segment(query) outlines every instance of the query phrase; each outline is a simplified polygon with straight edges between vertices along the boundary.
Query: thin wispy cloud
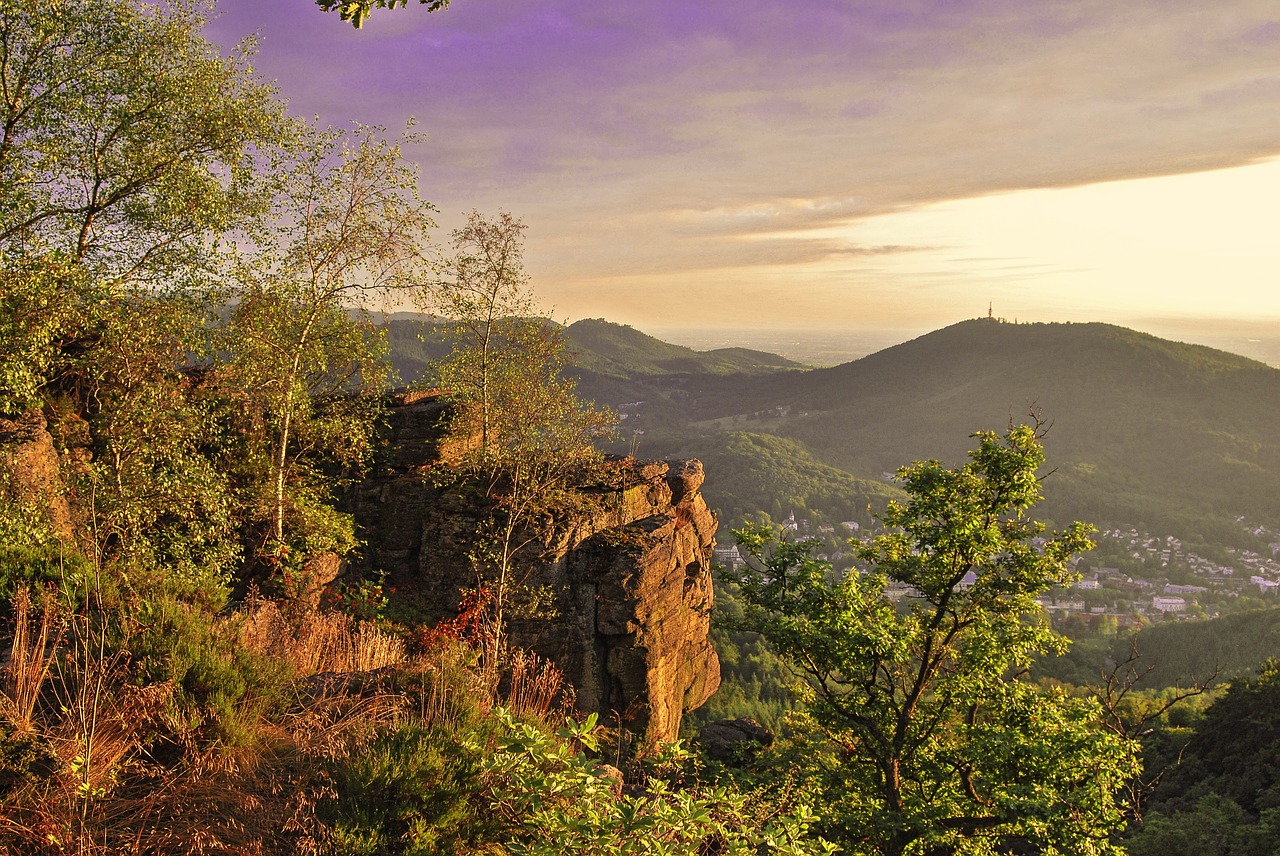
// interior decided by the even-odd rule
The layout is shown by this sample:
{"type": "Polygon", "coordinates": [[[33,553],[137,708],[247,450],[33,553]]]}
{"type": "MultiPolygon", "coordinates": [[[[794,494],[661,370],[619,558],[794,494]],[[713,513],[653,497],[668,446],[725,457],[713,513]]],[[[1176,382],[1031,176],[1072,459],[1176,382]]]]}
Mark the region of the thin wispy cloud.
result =
{"type": "Polygon", "coordinates": [[[471,208],[512,210],[530,222],[530,266],[556,283],[620,275],[643,276],[812,261],[843,252],[816,246],[810,232],[945,200],[1236,166],[1280,154],[1280,80],[1275,50],[1280,41],[1280,11],[1271,0],[1144,0],[1053,3],[1016,0],[841,2],[837,0],[720,0],[625,3],[615,0],[458,0],[444,13],[428,15],[414,8],[376,14],[361,32],[317,12],[310,0],[225,0],[217,33],[227,42],[260,27],[262,73],[278,79],[295,112],[337,122],[355,118],[396,127],[413,114],[429,141],[412,152],[423,166],[423,192],[441,207],[443,221],[471,208]],[[728,239],[765,233],[767,243],[728,239]]]}

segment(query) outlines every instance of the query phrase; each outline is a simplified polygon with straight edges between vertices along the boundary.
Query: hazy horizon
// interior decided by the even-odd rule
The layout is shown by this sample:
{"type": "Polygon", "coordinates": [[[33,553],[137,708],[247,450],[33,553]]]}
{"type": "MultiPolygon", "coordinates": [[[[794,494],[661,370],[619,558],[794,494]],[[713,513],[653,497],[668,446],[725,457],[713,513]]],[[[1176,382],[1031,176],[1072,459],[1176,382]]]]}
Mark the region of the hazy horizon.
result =
{"type": "MultiPolygon", "coordinates": [[[[917,326],[904,328],[852,327],[842,330],[826,328],[733,327],[633,327],[648,335],[671,343],[702,350],[730,347],[742,347],[769,352],[810,366],[823,367],[851,361],[914,339],[951,324],[944,324],[936,327],[917,326]]],[[[1280,327],[1266,322],[1225,319],[1216,323],[1207,321],[1189,322],[1179,319],[1135,319],[1119,325],[1165,339],[1215,348],[1262,362],[1274,368],[1280,368],[1280,327]]]]}

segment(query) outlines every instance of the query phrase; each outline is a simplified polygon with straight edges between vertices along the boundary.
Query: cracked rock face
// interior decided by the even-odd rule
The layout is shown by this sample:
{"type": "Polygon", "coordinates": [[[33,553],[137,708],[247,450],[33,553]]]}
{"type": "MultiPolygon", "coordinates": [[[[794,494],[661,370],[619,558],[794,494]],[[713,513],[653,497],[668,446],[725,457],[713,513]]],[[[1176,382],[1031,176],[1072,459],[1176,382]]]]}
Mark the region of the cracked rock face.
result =
{"type": "MultiPolygon", "coordinates": [[[[621,467],[618,486],[593,489],[595,510],[559,522],[524,562],[525,585],[546,595],[538,615],[513,616],[509,623],[510,642],[554,661],[575,689],[580,711],[600,713],[602,723],[620,722],[646,743],[676,739],[683,714],[703,704],[719,686],[719,661],[707,637],[712,603],[711,554],[717,522],[699,492],[705,475],[698,460],[675,462],[633,462],[621,467]]],[[[428,611],[445,618],[457,606],[461,590],[476,587],[476,576],[467,555],[477,524],[477,509],[465,500],[432,485],[422,469],[435,460],[432,442],[440,408],[428,400],[393,409],[383,466],[354,489],[349,501],[367,545],[363,561],[369,568],[386,571],[399,596],[412,597],[428,611]]]]}

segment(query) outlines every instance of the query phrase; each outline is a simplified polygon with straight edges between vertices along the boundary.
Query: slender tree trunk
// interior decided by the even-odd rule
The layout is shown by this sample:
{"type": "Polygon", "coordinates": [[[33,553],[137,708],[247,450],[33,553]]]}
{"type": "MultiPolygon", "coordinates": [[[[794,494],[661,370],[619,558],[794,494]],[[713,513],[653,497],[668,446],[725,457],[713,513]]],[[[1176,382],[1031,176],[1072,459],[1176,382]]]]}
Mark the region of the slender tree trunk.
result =
{"type": "Polygon", "coordinates": [[[292,377],[290,381],[281,418],[281,427],[279,432],[274,464],[275,470],[274,486],[273,535],[277,542],[283,542],[284,493],[285,471],[287,459],[287,448],[291,426],[292,406],[292,377]]]}
{"type": "Polygon", "coordinates": [[[295,348],[290,369],[286,377],[280,416],[280,425],[275,452],[274,469],[274,503],[272,523],[274,539],[278,542],[283,542],[283,527],[285,496],[285,480],[288,445],[290,437],[293,411],[295,406],[294,388],[301,369],[301,362],[304,349],[309,341],[309,333],[315,321],[314,311],[308,318],[295,348]]]}

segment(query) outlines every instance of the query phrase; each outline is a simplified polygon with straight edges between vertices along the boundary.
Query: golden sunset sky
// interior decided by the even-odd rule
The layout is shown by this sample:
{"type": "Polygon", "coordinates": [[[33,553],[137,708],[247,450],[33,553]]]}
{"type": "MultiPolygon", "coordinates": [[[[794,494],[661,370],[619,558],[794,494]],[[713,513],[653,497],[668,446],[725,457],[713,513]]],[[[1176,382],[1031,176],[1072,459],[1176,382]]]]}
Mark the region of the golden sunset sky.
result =
{"type": "Polygon", "coordinates": [[[428,138],[409,153],[422,167],[422,194],[438,206],[441,244],[469,210],[509,211],[528,222],[527,264],[540,297],[560,321],[599,316],[645,329],[699,326],[928,329],[985,313],[1036,321],[1245,320],[1280,326],[1280,6],[1272,0],[1083,0],[1079,3],[1019,0],[455,0],[447,11],[428,15],[421,7],[376,12],[360,32],[304,0],[223,0],[211,36],[228,45],[256,31],[258,72],[276,80],[294,113],[337,125],[356,120],[399,130],[411,115],[428,138]]]}

